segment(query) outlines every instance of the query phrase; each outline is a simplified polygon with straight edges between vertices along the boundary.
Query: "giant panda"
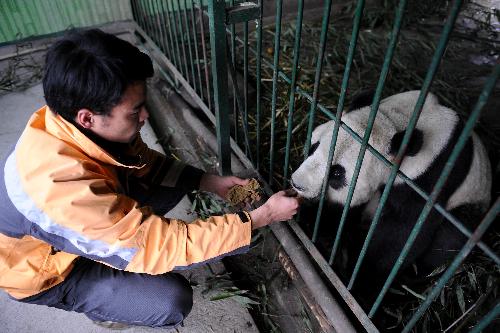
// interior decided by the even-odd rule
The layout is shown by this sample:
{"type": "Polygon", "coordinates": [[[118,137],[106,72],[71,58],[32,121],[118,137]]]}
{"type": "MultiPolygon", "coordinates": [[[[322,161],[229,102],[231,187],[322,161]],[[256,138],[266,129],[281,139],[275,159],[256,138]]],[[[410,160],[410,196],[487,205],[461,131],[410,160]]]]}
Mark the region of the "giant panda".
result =
{"type": "MultiPolygon", "coordinates": [[[[373,303],[402,249],[425,204],[422,197],[397,176],[368,249],[355,284],[368,303],[373,303]]],[[[440,104],[436,96],[429,92],[408,147],[400,170],[426,192],[431,192],[464,126],[456,112],[440,104]]],[[[491,169],[486,150],[477,135],[473,134],[468,140],[457,161],[437,201],[470,230],[477,225],[490,204],[491,169]]],[[[351,273],[378,204],[380,197],[391,170],[367,150],[360,172],[343,235],[347,240],[349,251],[349,268],[351,273]]],[[[446,220],[437,210],[432,209],[400,270],[415,271],[417,275],[424,276],[446,263],[456,255],[466,241],[466,237],[446,220]]],[[[329,232],[320,232],[323,238],[329,233],[332,246],[340,214],[332,213],[332,207],[344,207],[361,144],[340,127],[328,182],[326,208],[322,213],[321,227],[329,232]]],[[[369,142],[376,149],[389,161],[394,161],[419,95],[421,91],[410,91],[391,96],[381,101],[369,142]]],[[[314,201],[319,198],[334,126],[333,120],[319,126],[313,131],[309,156],[291,175],[291,184],[301,197],[314,201]]],[[[363,138],[369,116],[371,98],[363,97],[364,102],[354,101],[355,107],[342,115],[342,121],[363,138]]]]}

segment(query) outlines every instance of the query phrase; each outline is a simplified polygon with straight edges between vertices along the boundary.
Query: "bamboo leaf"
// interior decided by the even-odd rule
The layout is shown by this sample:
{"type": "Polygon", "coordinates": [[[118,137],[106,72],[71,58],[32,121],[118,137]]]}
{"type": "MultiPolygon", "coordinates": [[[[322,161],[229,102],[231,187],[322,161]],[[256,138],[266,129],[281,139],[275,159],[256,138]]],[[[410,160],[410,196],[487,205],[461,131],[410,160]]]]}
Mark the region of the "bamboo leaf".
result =
{"type": "Polygon", "coordinates": [[[422,300],[425,300],[425,297],[422,295],[414,291],[405,285],[402,285],[403,290],[404,289],[414,296],[422,300]]]}

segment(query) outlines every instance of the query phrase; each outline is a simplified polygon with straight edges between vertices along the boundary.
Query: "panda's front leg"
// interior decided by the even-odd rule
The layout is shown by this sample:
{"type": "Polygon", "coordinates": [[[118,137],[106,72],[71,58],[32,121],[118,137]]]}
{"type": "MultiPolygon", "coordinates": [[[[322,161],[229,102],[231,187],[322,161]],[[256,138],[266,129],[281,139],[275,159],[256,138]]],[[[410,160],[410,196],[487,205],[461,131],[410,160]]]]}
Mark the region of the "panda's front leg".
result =
{"type": "MultiPolygon", "coordinates": [[[[404,197],[396,195],[389,197],[368,247],[355,284],[354,292],[360,295],[370,307],[376,299],[402,251],[423,207],[423,202],[413,201],[411,205],[404,201],[404,197]],[[393,198],[401,199],[395,204],[393,198]]],[[[440,225],[442,217],[437,212],[432,211],[423,225],[399,270],[399,275],[406,275],[411,267],[421,255],[427,252],[436,230],[440,225]]],[[[361,240],[357,253],[359,253],[365,237],[361,240]]],[[[366,235],[365,230],[360,230],[360,234],[366,235]]]]}

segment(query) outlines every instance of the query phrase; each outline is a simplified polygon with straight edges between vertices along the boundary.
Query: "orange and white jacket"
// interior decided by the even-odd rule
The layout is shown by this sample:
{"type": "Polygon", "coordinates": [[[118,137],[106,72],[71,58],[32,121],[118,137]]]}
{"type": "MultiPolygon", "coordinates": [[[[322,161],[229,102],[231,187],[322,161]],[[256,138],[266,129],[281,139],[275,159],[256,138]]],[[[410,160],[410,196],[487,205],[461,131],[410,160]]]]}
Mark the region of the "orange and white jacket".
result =
{"type": "Polygon", "coordinates": [[[189,224],[175,219],[168,219],[154,214],[150,207],[142,206],[126,195],[126,185],[123,180],[129,177],[139,177],[154,184],[182,184],[189,181],[189,167],[181,165],[148,148],[139,137],[133,142],[127,155],[139,157],[141,161],[138,165],[127,165],[120,162],[86,136],[72,124],[50,111],[48,107],[44,107],[33,114],[15,147],[0,170],[0,205],[2,213],[0,217],[0,287],[7,291],[12,297],[20,299],[39,293],[63,281],[70,271],[76,258],[83,256],[116,268],[133,272],[160,274],[227,255],[246,252],[251,238],[251,223],[244,223],[237,213],[211,217],[204,221],[196,220],[189,224]]]}

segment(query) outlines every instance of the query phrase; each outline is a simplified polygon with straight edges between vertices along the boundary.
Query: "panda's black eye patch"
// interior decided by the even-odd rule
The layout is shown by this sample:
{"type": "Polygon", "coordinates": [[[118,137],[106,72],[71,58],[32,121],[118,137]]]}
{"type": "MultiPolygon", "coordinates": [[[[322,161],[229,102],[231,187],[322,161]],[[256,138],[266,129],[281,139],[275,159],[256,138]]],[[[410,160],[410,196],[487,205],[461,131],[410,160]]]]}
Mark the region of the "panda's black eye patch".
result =
{"type": "Polygon", "coordinates": [[[345,172],[345,168],[338,164],[334,164],[330,169],[329,178],[329,185],[334,189],[339,189],[345,186],[346,185],[345,172]]]}
{"type": "Polygon", "coordinates": [[[310,147],[308,156],[310,156],[315,152],[319,145],[319,141],[315,143],[310,147]]]}

